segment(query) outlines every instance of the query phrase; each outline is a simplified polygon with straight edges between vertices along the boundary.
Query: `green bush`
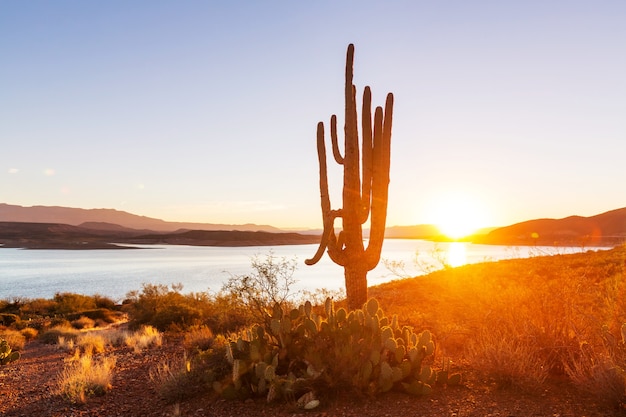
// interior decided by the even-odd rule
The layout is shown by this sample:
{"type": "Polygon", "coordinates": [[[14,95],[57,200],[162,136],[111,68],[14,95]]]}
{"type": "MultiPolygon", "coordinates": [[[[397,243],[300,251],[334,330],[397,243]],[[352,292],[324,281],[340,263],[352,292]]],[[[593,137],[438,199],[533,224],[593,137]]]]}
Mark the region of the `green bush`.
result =
{"type": "Polygon", "coordinates": [[[129,314],[132,327],[138,327],[142,325],[151,325],[162,331],[169,330],[184,330],[188,327],[201,324],[204,319],[208,317],[211,309],[211,298],[205,293],[193,293],[185,295],[181,294],[182,285],[172,285],[171,290],[167,285],[144,284],[141,292],[130,292],[123,308],[129,314]]]}
{"type": "Polygon", "coordinates": [[[96,309],[96,303],[93,297],[72,293],[56,293],[53,300],[56,302],[55,311],[57,314],[64,315],[81,312],[83,311],[96,309]]]}

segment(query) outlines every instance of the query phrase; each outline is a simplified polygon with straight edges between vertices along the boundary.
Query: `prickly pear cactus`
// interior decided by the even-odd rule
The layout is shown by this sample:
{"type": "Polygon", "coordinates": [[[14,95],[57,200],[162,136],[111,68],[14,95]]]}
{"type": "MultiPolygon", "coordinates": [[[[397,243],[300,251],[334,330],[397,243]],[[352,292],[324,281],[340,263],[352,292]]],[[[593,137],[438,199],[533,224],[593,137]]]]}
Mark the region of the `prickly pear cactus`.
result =
{"type": "Polygon", "coordinates": [[[6,340],[0,338],[0,364],[5,365],[11,362],[17,361],[20,357],[20,353],[16,351],[13,351],[6,340]]]}
{"type": "Polygon", "coordinates": [[[328,298],[323,307],[324,317],[316,313],[310,302],[289,311],[283,311],[278,305],[269,313],[265,323],[231,336],[226,357],[232,368],[231,380],[216,387],[217,392],[236,392],[239,397],[265,396],[268,402],[280,399],[294,401],[306,393],[315,393],[315,386],[332,391],[348,387],[372,394],[398,389],[414,395],[428,394],[436,382],[454,385],[458,376],[449,374],[449,366],[437,374],[426,362],[434,355],[435,345],[431,332],[414,333],[411,327],[398,325],[397,317],[387,317],[375,299],[368,300],[361,309],[348,312],[343,308],[336,309],[332,300],[328,298]]]}

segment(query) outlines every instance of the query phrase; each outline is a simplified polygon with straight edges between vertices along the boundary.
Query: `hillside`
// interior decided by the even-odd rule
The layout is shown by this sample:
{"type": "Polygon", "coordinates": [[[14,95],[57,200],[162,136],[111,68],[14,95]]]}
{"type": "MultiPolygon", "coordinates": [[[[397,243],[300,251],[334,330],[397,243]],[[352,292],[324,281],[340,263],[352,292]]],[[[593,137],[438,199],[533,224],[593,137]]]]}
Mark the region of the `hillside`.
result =
{"type": "Polygon", "coordinates": [[[573,245],[596,246],[612,246],[623,242],[626,238],[626,207],[588,217],[572,216],[560,219],[539,219],[527,221],[496,229],[485,235],[474,239],[474,243],[496,244],[503,245],[573,245]]]}

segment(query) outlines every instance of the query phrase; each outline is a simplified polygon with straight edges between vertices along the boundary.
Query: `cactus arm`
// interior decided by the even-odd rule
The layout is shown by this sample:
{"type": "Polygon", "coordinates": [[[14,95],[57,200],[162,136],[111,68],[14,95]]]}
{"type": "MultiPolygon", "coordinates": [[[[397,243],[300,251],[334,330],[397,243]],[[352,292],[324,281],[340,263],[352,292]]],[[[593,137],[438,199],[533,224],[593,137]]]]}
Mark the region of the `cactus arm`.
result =
{"type": "Polygon", "coordinates": [[[373,158],[374,162],[373,171],[372,193],[371,226],[369,243],[365,255],[365,261],[367,270],[372,270],[378,264],[384,238],[386,217],[387,213],[388,191],[388,187],[390,180],[390,150],[393,104],[393,95],[389,93],[386,100],[384,118],[382,108],[378,107],[375,113],[373,158]]]}
{"type": "Polygon", "coordinates": [[[328,188],[327,168],[326,159],[326,153],[324,135],[324,125],[320,121],[317,126],[317,145],[320,179],[319,183],[320,187],[321,207],[324,227],[321,241],[317,251],[313,258],[305,260],[305,265],[313,265],[318,262],[328,245],[331,235],[334,235],[334,218],[331,214],[331,207],[328,188]]]}
{"type": "Polygon", "coordinates": [[[366,222],[370,214],[372,171],[372,131],[371,108],[371,90],[369,86],[366,86],[363,94],[362,115],[362,173],[361,206],[360,220],[361,224],[366,222]]]}
{"type": "Polygon", "coordinates": [[[336,115],[332,115],[330,120],[331,130],[331,139],[333,154],[335,160],[338,164],[343,165],[344,159],[341,154],[339,148],[337,136],[337,120],[336,115]]]}

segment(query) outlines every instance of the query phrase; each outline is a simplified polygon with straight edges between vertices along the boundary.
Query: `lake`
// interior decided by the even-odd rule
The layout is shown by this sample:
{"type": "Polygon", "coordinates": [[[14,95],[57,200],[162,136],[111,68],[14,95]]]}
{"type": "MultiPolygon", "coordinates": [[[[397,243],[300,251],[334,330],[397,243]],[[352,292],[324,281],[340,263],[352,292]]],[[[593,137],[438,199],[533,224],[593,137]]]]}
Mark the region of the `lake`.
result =
{"type": "MultiPolygon", "coordinates": [[[[129,291],[140,290],[143,283],[166,284],[183,283],[183,293],[206,291],[218,292],[231,275],[242,275],[252,272],[251,261],[255,255],[262,259],[271,253],[278,258],[297,259],[297,268],[293,276],[297,281],[293,290],[325,288],[333,290],[343,288],[343,269],[331,261],[326,254],[315,266],[305,266],[304,260],[313,256],[318,245],[292,245],[271,247],[206,247],[184,246],[143,246],[130,250],[28,250],[8,248],[0,248],[0,300],[16,297],[39,298],[52,298],[56,292],[71,292],[89,295],[100,294],[121,301],[129,291]]],[[[384,244],[380,263],[368,276],[368,285],[374,285],[397,279],[398,275],[392,273],[383,263],[382,259],[404,264],[406,274],[412,276],[420,275],[434,269],[442,268],[444,264],[458,266],[463,264],[542,255],[551,255],[603,249],[608,248],[551,247],[517,247],[463,243],[437,243],[429,241],[405,239],[387,239],[384,244]]]]}

